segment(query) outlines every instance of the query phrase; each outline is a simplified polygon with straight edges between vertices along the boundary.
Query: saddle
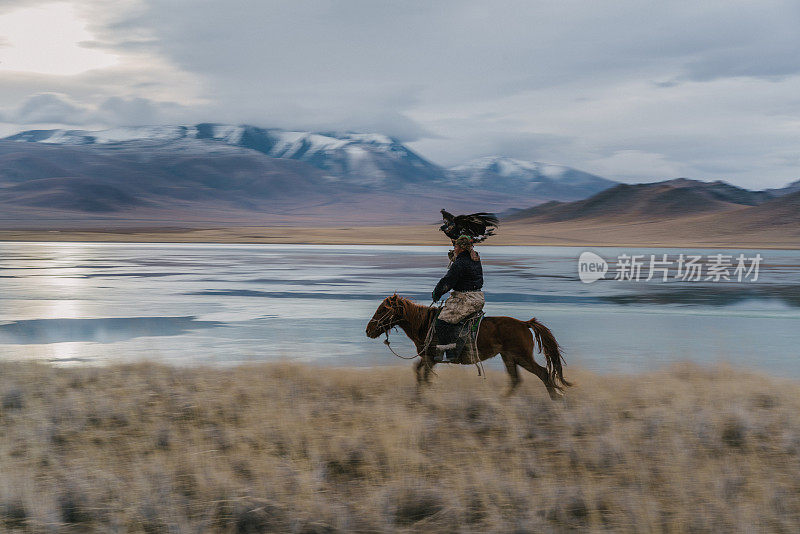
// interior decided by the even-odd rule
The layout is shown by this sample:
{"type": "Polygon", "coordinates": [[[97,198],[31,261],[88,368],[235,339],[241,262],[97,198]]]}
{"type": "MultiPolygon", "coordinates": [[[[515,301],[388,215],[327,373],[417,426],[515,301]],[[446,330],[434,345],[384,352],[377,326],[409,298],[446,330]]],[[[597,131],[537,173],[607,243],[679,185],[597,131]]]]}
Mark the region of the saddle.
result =
{"type": "MultiPolygon", "coordinates": [[[[477,338],[481,321],[485,314],[482,310],[466,317],[458,323],[452,325],[450,332],[450,339],[452,347],[447,350],[447,361],[444,363],[452,363],[467,364],[476,363],[479,359],[477,351],[477,338]]],[[[434,330],[433,335],[434,344],[438,336],[434,330]]],[[[436,324],[435,320],[438,316],[438,311],[433,323],[436,324]]]]}

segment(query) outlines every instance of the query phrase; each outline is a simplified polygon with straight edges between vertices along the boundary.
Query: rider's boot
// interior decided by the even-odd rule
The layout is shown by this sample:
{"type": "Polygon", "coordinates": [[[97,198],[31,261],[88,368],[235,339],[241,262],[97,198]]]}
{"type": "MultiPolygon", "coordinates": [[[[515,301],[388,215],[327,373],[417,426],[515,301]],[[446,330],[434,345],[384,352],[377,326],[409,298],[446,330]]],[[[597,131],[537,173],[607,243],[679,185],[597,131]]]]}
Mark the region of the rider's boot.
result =
{"type": "Polygon", "coordinates": [[[462,354],[465,347],[466,343],[462,336],[458,335],[458,329],[459,325],[452,325],[455,327],[455,331],[457,338],[453,348],[446,351],[446,355],[449,361],[454,362],[459,362],[462,354]]]}
{"type": "Polygon", "coordinates": [[[434,361],[444,363],[452,361],[447,358],[446,351],[453,351],[456,347],[456,343],[455,336],[457,325],[452,324],[437,318],[435,325],[435,331],[437,340],[436,353],[434,357],[434,361]]]}

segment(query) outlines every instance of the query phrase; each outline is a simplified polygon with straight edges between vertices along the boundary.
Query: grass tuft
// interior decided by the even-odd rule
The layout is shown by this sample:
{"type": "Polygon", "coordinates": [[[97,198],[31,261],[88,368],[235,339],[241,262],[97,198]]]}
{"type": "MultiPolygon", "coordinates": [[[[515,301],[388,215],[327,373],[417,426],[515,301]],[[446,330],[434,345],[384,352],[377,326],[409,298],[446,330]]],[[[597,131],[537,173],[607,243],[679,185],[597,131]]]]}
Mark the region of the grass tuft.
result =
{"type": "Polygon", "coordinates": [[[505,375],[491,372],[486,380],[474,376],[474,369],[441,369],[432,388],[417,393],[410,368],[335,369],[283,364],[252,365],[226,369],[169,367],[155,364],[66,369],[26,363],[0,363],[0,532],[206,532],[217,533],[284,532],[312,534],[338,532],[554,532],[569,531],[719,532],[800,531],[800,384],[723,367],[677,365],[654,373],[626,376],[598,375],[570,367],[568,378],[576,383],[563,401],[551,402],[540,382],[530,375],[514,396],[504,399],[505,375]]]}

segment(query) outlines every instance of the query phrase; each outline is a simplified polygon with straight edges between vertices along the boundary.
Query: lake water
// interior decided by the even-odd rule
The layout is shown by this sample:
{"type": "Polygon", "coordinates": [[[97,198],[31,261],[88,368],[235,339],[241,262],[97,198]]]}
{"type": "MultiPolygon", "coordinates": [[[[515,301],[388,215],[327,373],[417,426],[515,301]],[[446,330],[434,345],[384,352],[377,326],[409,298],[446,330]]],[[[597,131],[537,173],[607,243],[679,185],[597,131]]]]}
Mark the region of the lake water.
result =
{"type": "MultiPolygon", "coordinates": [[[[0,243],[0,359],[35,360],[65,364],[100,363],[146,359],[177,364],[225,364],[286,359],[340,365],[409,364],[392,356],[380,341],[365,338],[364,327],[382,298],[394,292],[430,304],[430,291],[447,268],[446,247],[193,244],[36,243],[0,243]]],[[[636,371],[655,368],[679,359],[707,364],[721,361],[800,378],[800,251],[746,251],[595,248],[590,249],[612,263],[611,277],[621,254],[677,258],[680,253],[704,256],[721,254],[763,256],[758,281],[677,281],[672,270],[667,281],[600,280],[589,285],[579,281],[577,259],[584,247],[480,247],[484,268],[487,315],[510,315],[525,320],[534,316],[550,327],[565,349],[568,363],[601,372],[636,371]]],[[[400,332],[391,336],[396,351],[412,355],[413,347],[400,332]]]]}

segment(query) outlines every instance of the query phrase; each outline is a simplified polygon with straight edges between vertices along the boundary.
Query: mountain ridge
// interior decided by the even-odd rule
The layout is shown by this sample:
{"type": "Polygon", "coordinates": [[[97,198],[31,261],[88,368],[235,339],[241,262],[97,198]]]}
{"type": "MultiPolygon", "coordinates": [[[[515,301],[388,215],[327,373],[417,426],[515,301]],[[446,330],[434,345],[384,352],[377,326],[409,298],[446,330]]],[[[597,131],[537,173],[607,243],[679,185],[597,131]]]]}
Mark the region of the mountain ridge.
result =
{"type": "Polygon", "coordinates": [[[631,184],[620,184],[583,200],[571,202],[549,202],[515,212],[505,218],[511,221],[546,222],[560,222],[578,220],[642,221],[675,218],[756,206],[777,198],[767,191],[751,191],[722,181],[706,182],[684,178],[679,178],[653,183],[631,184]]]}
{"type": "Polygon", "coordinates": [[[447,169],[425,159],[395,138],[381,134],[349,132],[317,132],[260,127],[249,125],[228,125],[212,123],[200,123],[195,125],[123,127],[104,130],[29,130],[4,138],[9,141],[93,147],[108,150],[123,150],[158,149],[201,153],[210,149],[223,151],[237,148],[256,151],[268,157],[302,161],[323,171],[329,180],[357,185],[391,189],[401,184],[456,186],[506,192],[540,200],[555,198],[569,200],[592,194],[617,183],[609,180],[564,166],[523,161],[497,156],[499,160],[514,161],[529,168],[528,175],[500,176],[484,176],[480,183],[465,181],[459,169],[474,162],[447,169]],[[530,171],[546,165],[560,170],[559,174],[530,171]]]}
{"type": "Polygon", "coordinates": [[[617,182],[562,165],[535,161],[528,161],[502,156],[488,156],[469,161],[448,169],[449,174],[455,179],[474,187],[500,186],[508,190],[514,190],[520,193],[534,194],[544,199],[576,200],[592,195],[617,184],[617,182]]]}
{"type": "Polygon", "coordinates": [[[509,214],[503,220],[541,222],[610,220],[620,222],[657,221],[661,219],[720,213],[766,205],[776,198],[790,198],[750,212],[754,219],[766,221],[777,212],[792,220],[794,191],[800,189],[800,180],[781,189],[750,191],[721,181],[704,182],[682,178],[651,184],[622,184],[562,165],[495,156],[481,158],[447,169],[424,159],[396,139],[378,133],[292,131],[251,126],[201,123],[193,126],[130,127],[105,130],[27,130],[0,140],[0,218],[10,225],[42,224],[46,220],[69,221],[73,224],[131,221],[210,224],[397,224],[428,223],[442,207],[454,212],[491,211],[509,214]]]}
{"type": "MultiPolygon", "coordinates": [[[[469,211],[501,211],[519,202],[531,205],[551,198],[523,185],[486,182],[469,187],[446,169],[428,161],[392,137],[371,133],[294,131],[253,126],[201,123],[191,126],[126,127],[103,130],[27,130],[0,140],[0,217],[9,224],[38,223],[46,219],[80,221],[171,221],[206,220],[211,224],[277,224],[328,224],[339,220],[348,224],[379,224],[398,221],[409,223],[427,221],[442,208],[469,211]]],[[[567,199],[583,195],[566,182],[557,198],[567,199]]],[[[564,173],[580,173],[563,166],[564,173]]]]}

